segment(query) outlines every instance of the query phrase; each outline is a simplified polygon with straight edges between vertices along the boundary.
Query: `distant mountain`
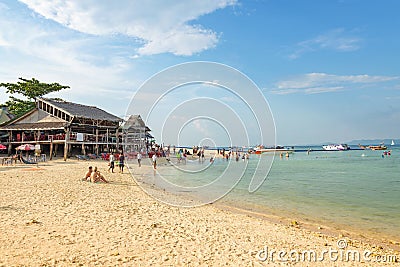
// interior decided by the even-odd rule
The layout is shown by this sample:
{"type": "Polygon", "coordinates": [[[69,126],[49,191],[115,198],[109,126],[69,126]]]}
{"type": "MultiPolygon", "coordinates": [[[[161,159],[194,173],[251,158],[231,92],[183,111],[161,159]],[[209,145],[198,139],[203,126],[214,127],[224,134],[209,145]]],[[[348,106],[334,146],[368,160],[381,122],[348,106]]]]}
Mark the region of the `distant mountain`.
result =
{"type": "Polygon", "coordinates": [[[362,144],[363,145],[377,145],[382,143],[382,142],[386,145],[390,145],[392,140],[394,140],[395,144],[400,144],[400,139],[361,139],[359,140],[354,140],[347,142],[347,144],[352,145],[362,144]]]}

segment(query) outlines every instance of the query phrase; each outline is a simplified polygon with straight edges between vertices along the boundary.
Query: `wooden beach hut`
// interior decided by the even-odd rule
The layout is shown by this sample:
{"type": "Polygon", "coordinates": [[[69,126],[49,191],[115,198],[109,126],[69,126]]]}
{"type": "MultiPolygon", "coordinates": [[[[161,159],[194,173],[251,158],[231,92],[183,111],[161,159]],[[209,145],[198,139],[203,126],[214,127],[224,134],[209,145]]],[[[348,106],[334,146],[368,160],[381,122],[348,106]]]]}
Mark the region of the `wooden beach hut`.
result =
{"type": "Polygon", "coordinates": [[[107,152],[113,149],[118,149],[121,142],[119,131],[119,127],[123,120],[120,118],[94,106],[90,106],[54,99],[40,98],[35,102],[37,107],[18,118],[10,121],[0,126],[0,131],[4,131],[8,132],[8,137],[5,143],[8,145],[8,151],[10,155],[16,147],[22,144],[31,144],[40,145],[42,152],[49,153],[50,159],[61,150],[65,161],[69,155],[70,156],[74,154],[86,154],[87,152],[98,154],[101,152],[107,152]]]}
{"type": "Polygon", "coordinates": [[[147,126],[143,120],[140,115],[130,115],[126,121],[121,125],[122,141],[123,139],[124,149],[125,153],[129,155],[128,156],[142,150],[146,151],[150,139],[153,138],[150,133],[151,129],[147,126]]]}

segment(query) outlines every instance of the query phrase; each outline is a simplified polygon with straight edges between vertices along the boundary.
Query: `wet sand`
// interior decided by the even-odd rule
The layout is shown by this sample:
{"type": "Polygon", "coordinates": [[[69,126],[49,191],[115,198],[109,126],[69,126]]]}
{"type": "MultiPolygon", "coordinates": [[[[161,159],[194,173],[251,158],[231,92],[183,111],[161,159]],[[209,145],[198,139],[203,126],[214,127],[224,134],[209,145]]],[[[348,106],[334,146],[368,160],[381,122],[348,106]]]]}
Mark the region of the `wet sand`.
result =
{"type": "MultiPolygon", "coordinates": [[[[39,164],[39,169],[35,166],[19,165],[12,167],[0,167],[0,266],[211,266],[263,266],[282,263],[276,252],[270,256],[271,250],[292,252],[291,256],[283,255],[282,259],[296,260],[296,256],[305,251],[315,251],[319,259],[324,251],[339,251],[337,262],[330,261],[328,253],[324,257],[324,261],[318,262],[303,260],[299,256],[297,266],[308,266],[312,265],[325,266],[377,266],[376,257],[394,255],[400,260],[400,251],[372,241],[367,242],[349,238],[346,234],[327,233],[302,226],[301,222],[288,220],[281,222],[270,220],[244,212],[223,209],[217,205],[208,205],[195,208],[172,207],[157,201],[142,191],[127,170],[124,174],[107,172],[107,163],[101,160],[79,161],[70,159],[66,162],[59,160],[39,164]],[[89,165],[98,166],[110,184],[96,184],[80,181],[89,165]],[[340,256],[340,252],[359,251],[361,255],[361,261],[348,261],[340,256]],[[365,250],[372,251],[369,257],[373,262],[365,262],[362,255],[365,250]],[[343,249],[338,248],[338,240],[345,240],[347,246],[343,249]],[[264,251],[267,246],[269,256],[264,262],[265,255],[264,251]]],[[[134,166],[133,173],[139,177],[144,170],[149,170],[150,166],[145,165],[140,169],[134,166]]],[[[381,265],[393,266],[400,264],[390,262],[381,265]]]]}

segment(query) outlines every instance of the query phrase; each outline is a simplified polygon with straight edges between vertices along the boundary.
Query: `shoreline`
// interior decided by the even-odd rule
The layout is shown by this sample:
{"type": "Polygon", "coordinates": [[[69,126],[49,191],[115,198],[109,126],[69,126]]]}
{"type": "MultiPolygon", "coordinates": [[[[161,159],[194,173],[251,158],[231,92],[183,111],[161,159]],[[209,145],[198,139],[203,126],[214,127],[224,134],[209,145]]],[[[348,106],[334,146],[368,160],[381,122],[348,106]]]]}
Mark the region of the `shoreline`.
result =
{"type": "Polygon", "coordinates": [[[370,233],[366,234],[359,230],[347,228],[338,228],[336,224],[326,223],[308,218],[293,216],[294,217],[280,216],[276,215],[276,214],[260,212],[256,211],[228,205],[215,203],[215,206],[223,210],[227,210],[235,213],[244,214],[265,220],[272,223],[280,224],[283,226],[289,226],[304,229],[312,232],[315,234],[331,237],[335,236],[339,238],[346,237],[350,239],[365,243],[372,244],[386,248],[395,250],[400,252],[400,241],[391,240],[387,237],[380,237],[379,234],[374,234],[370,233]]]}
{"type": "Polygon", "coordinates": [[[302,214],[274,208],[256,207],[246,208],[230,199],[226,201],[222,200],[221,203],[215,203],[216,206],[221,206],[223,209],[234,210],[259,217],[264,217],[269,220],[287,225],[291,225],[295,221],[301,226],[303,226],[307,229],[317,232],[321,232],[330,235],[346,235],[350,237],[356,238],[370,242],[374,242],[400,251],[400,237],[396,235],[391,236],[387,233],[383,232],[377,232],[370,229],[366,229],[361,226],[344,224],[339,224],[319,217],[302,214]],[[283,215],[277,215],[281,213],[283,215]]]}
{"type": "MultiPolygon", "coordinates": [[[[288,211],[272,208],[268,209],[256,208],[252,208],[248,209],[238,205],[232,199],[224,200],[227,196],[225,196],[212,203],[202,204],[200,206],[204,206],[211,205],[221,210],[242,214],[265,220],[271,223],[281,224],[283,226],[287,226],[305,229],[317,234],[328,236],[346,237],[371,244],[372,243],[386,248],[395,250],[400,252],[400,240],[395,240],[386,234],[380,233],[373,233],[372,231],[364,232],[362,228],[357,229],[357,226],[341,225],[315,217],[311,217],[304,215],[294,213],[290,214],[288,211]],[[284,215],[276,215],[280,213],[284,213],[284,215]]],[[[155,190],[159,194],[167,194],[163,189],[142,180],[138,181],[135,177],[133,178],[138,185],[143,184],[147,186],[147,189],[141,188],[152,198],[155,190]],[[149,188],[152,193],[148,192],[149,188]]],[[[186,198],[186,196],[171,194],[169,194],[176,198],[186,198]]],[[[163,162],[163,166],[169,166],[167,162],[163,162]]],[[[147,167],[151,170],[151,166],[145,165],[147,167]]],[[[157,200],[163,202],[158,197],[157,200]]]]}
{"type": "MultiPolygon", "coordinates": [[[[2,167],[0,173],[0,185],[3,189],[0,195],[0,256],[0,266],[18,266],[22,265],[35,266],[106,265],[110,266],[129,265],[163,265],[184,266],[219,265],[226,264],[239,266],[248,265],[264,266],[272,261],[259,261],[255,255],[266,246],[276,249],[316,250],[337,249],[338,238],[346,238],[348,249],[371,250],[376,255],[396,255],[400,260],[400,251],[352,239],[351,237],[320,234],[304,228],[300,220],[296,226],[272,222],[268,219],[221,208],[218,203],[194,208],[182,208],[169,206],[153,199],[138,186],[129,172],[108,174],[106,161],[84,161],[70,160],[66,162],[58,160],[39,164],[39,169],[34,171],[32,166],[14,167],[2,167]],[[89,165],[98,166],[111,184],[95,184],[79,181],[89,165]]],[[[326,259],[319,265],[332,267],[332,262],[326,259]]],[[[355,262],[340,262],[345,266],[354,266],[355,262]]],[[[355,263],[369,266],[368,262],[355,263]]],[[[394,263],[386,263],[387,267],[394,263]]]]}
{"type": "MultiPolygon", "coordinates": [[[[255,203],[249,202],[245,202],[239,203],[240,200],[229,196],[231,192],[212,204],[216,206],[221,206],[222,209],[235,210],[249,214],[254,213],[256,217],[265,217],[271,219],[271,217],[281,218],[279,220],[273,219],[272,222],[284,221],[284,224],[289,224],[293,221],[300,223],[308,229],[318,232],[325,232],[329,234],[338,234],[336,235],[344,234],[358,239],[371,241],[390,248],[400,250],[400,235],[391,235],[386,232],[378,232],[356,224],[340,224],[316,216],[308,215],[281,209],[261,206],[257,206],[255,203]],[[250,205],[250,208],[243,207],[250,205]],[[277,215],[281,213],[284,215],[277,215]]],[[[213,151],[206,150],[206,158],[212,156],[220,158],[223,158],[222,155],[215,155],[213,151]]],[[[162,159],[160,166],[171,167],[165,159],[162,159]]],[[[162,190],[160,187],[159,189],[160,193],[162,190]]],[[[196,160],[197,156],[192,159],[196,160]]],[[[133,165],[136,165],[133,160],[133,165]]]]}

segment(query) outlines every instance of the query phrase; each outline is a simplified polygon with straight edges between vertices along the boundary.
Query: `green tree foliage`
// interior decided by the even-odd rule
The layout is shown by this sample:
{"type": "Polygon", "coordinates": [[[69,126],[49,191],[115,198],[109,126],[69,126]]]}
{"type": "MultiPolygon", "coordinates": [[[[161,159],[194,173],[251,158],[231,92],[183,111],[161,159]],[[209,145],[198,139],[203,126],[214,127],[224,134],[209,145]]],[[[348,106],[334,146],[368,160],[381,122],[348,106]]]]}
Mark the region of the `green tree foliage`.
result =
{"type": "Polygon", "coordinates": [[[70,88],[69,86],[64,86],[57,83],[53,83],[49,84],[40,82],[34,78],[30,80],[22,78],[19,78],[19,81],[16,83],[0,83],[0,87],[6,87],[6,93],[11,95],[5,105],[11,113],[18,117],[22,115],[35,107],[35,102],[36,98],[40,97],[52,92],[61,91],[59,90],[70,88]],[[16,94],[24,96],[27,100],[24,100],[14,97],[15,93],[16,94]]]}
{"type": "Polygon", "coordinates": [[[8,109],[8,111],[18,117],[35,108],[35,101],[25,100],[18,99],[12,96],[8,97],[10,98],[5,104],[5,105],[8,109]]]}

